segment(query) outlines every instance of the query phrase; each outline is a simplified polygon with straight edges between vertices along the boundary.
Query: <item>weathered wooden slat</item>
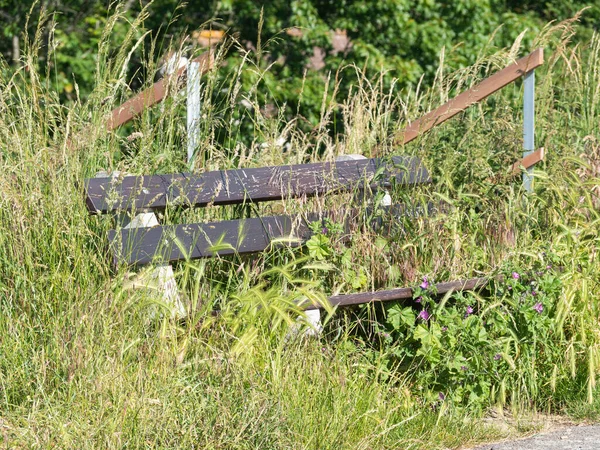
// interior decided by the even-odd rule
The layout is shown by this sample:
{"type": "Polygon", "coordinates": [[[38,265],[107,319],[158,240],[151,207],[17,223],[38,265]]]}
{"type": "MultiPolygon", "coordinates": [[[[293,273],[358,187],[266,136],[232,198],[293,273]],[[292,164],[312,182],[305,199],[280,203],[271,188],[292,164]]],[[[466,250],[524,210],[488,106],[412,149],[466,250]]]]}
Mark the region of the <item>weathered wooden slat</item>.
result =
{"type": "Polygon", "coordinates": [[[513,174],[517,174],[521,172],[521,167],[527,169],[533,166],[544,159],[545,155],[545,150],[543,146],[537,150],[529,154],[519,161],[515,162],[512,167],[513,174]]]}
{"type": "Polygon", "coordinates": [[[443,105],[414,121],[397,135],[393,142],[397,145],[405,144],[413,140],[430,129],[442,123],[466,109],[470,106],[484,99],[522,76],[526,73],[542,65],[544,61],[542,48],[538,48],[528,55],[520,59],[513,64],[485,79],[472,88],[458,95],[443,105]]]}
{"type": "MultiPolygon", "coordinates": [[[[106,122],[106,130],[111,131],[128,122],[148,108],[160,102],[165,98],[170,79],[171,77],[167,76],[162,79],[113,110],[110,116],[106,122]]],[[[200,73],[204,74],[212,68],[214,62],[213,57],[211,52],[207,52],[192,60],[200,63],[200,73]]],[[[178,78],[185,74],[187,67],[181,67],[174,76],[178,78]]]]}
{"type": "Polygon", "coordinates": [[[220,205],[279,200],[283,198],[308,197],[332,191],[341,192],[354,190],[361,184],[371,184],[376,174],[381,173],[382,179],[388,181],[393,177],[398,184],[415,184],[429,182],[430,178],[420,159],[415,157],[394,157],[391,162],[375,159],[267,167],[206,172],[199,175],[185,174],[125,177],[121,180],[109,178],[94,178],[86,181],[86,202],[90,213],[104,213],[117,210],[162,209],[170,204],[201,207],[211,204],[220,205]]]}
{"type": "MultiPolygon", "coordinates": [[[[412,299],[414,292],[413,288],[398,288],[394,289],[371,292],[332,296],[328,298],[330,306],[348,306],[374,302],[382,302],[406,299],[412,299]]],[[[475,278],[471,279],[434,284],[438,294],[444,294],[450,291],[464,291],[473,290],[484,287],[490,280],[486,278],[475,278]]],[[[316,305],[312,304],[307,306],[303,309],[309,310],[322,308],[322,305],[316,305]]]]}
{"type": "Polygon", "coordinates": [[[424,204],[414,203],[412,204],[397,204],[387,207],[380,207],[377,215],[373,215],[373,208],[349,208],[292,216],[274,216],[197,224],[181,225],[146,228],[124,228],[119,231],[111,230],[109,234],[114,264],[125,263],[129,265],[140,265],[152,262],[159,264],[180,260],[205,258],[222,255],[257,253],[269,249],[274,240],[281,240],[281,245],[300,246],[312,235],[308,224],[328,218],[336,223],[343,223],[345,230],[342,240],[350,238],[352,231],[368,221],[370,228],[384,235],[389,233],[398,217],[414,218],[419,216],[436,214],[437,207],[430,203],[424,204]]]}
{"type": "Polygon", "coordinates": [[[164,263],[180,260],[205,258],[235,254],[244,254],[261,252],[271,247],[273,239],[289,239],[285,245],[297,246],[307,239],[310,233],[306,222],[300,218],[295,219],[289,216],[269,216],[271,217],[255,218],[207,223],[132,229],[109,230],[109,239],[114,257],[114,264],[124,262],[129,265],[138,265],[152,263],[164,263]]]}

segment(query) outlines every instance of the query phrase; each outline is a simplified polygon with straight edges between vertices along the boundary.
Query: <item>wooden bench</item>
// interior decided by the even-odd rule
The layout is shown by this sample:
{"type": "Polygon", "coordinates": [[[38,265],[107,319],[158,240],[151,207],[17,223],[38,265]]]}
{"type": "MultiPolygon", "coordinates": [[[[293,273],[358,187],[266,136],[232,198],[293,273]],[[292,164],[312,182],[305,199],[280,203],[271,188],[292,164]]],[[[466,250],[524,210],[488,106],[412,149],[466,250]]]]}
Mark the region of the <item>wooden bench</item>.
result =
{"type": "MultiPolygon", "coordinates": [[[[113,262],[131,265],[158,264],[156,277],[166,290],[165,299],[180,303],[170,262],[186,259],[207,258],[219,255],[258,253],[269,249],[274,242],[300,245],[310,237],[310,222],[321,220],[324,216],[313,213],[295,216],[283,215],[189,224],[160,226],[154,211],[170,208],[199,208],[211,205],[247,205],[262,202],[348,192],[360,189],[381,187],[393,180],[400,185],[414,185],[429,181],[429,175],[418,158],[396,157],[386,162],[380,159],[368,159],[323,163],[217,171],[195,174],[112,177],[107,176],[86,180],[86,201],[89,211],[94,214],[128,212],[133,218],[130,223],[109,232],[113,262]]],[[[412,123],[395,137],[394,142],[403,145],[521,77],[529,77],[528,95],[533,95],[533,70],[543,64],[543,50],[537,49],[412,123]]],[[[115,110],[107,128],[112,129],[141,112],[143,108],[162,99],[165,89],[162,85],[152,88],[115,110]]],[[[411,298],[411,288],[398,288],[383,291],[332,296],[328,301],[333,305],[351,305],[375,301],[384,301],[411,298]]],[[[524,159],[514,163],[512,170],[515,174],[527,169],[523,179],[530,177],[531,167],[544,158],[544,149],[533,150],[533,140],[526,139],[524,159]]],[[[475,289],[485,284],[485,279],[475,278],[436,284],[437,292],[441,294],[453,290],[475,289]]],[[[525,118],[524,135],[533,134],[532,122],[525,118]]],[[[532,118],[534,101],[529,97],[530,106],[523,109],[532,118]]],[[[202,64],[203,72],[212,66],[212,60],[207,57],[202,64]]],[[[371,152],[376,155],[380,149],[375,147],[371,152]]],[[[319,305],[309,305],[306,309],[317,308],[319,305]]]]}
{"type": "MultiPolygon", "coordinates": [[[[389,186],[391,182],[403,186],[412,186],[430,182],[430,176],[418,157],[394,157],[387,161],[380,159],[362,159],[320,163],[215,171],[198,174],[182,174],[143,176],[107,177],[92,178],[86,181],[86,204],[91,214],[113,213],[118,214],[126,213],[138,220],[138,224],[108,231],[114,265],[125,264],[131,266],[154,264],[164,273],[156,275],[166,292],[165,301],[175,305],[179,316],[185,315],[181,302],[174,290],[174,279],[168,263],[184,260],[239,254],[252,254],[270,249],[274,242],[278,245],[300,246],[311,237],[310,223],[338,214],[347,223],[360,214],[348,214],[348,209],[318,213],[309,211],[305,214],[268,216],[202,223],[160,226],[153,213],[168,208],[201,208],[211,205],[248,205],[262,202],[370,191],[389,186]]],[[[363,302],[351,297],[349,304],[364,303],[368,299],[361,297],[363,302]]],[[[331,298],[333,304],[344,305],[339,299],[331,298]]],[[[403,214],[403,207],[396,206],[393,210],[403,214]]],[[[321,305],[306,305],[309,310],[321,305]]]]}

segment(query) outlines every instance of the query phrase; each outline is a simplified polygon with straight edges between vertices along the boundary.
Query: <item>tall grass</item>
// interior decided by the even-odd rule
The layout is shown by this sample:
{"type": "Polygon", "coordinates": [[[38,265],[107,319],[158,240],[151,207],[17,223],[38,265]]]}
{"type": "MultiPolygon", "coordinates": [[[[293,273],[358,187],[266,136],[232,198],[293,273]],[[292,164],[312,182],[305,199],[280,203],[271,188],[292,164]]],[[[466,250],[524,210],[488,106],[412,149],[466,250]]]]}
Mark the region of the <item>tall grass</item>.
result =
{"type": "MultiPolygon", "coordinates": [[[[182,262],[176,266],[177,280],[191,314],[185,323],[157,315],[149,319],[148,309],[160,303],[151,292],[128,289],[126,267],[113,271],[106,247],[106,230],[115,226],[113,217],[89,217],[83,201],[82,182],[102,169],[145,174],[185,170],[184,97],[176,94],[119,133],[104,134],[102,121],[109,109],[127,97],[126,68],[130,51],[149,51],[133,39],[141,30],[144,15],[131,24],[132,31],[120,49],[107,48],[111,25],[122,19],[118,13],[108,22],[106,41],[100,45],[96,89],[88,99],[62,105],[36,59],[41,33],[33,37],[17,70],[0,61],[0,317],[0,442],[7,447],[139,447],[144,446],[218,448],[442,448],[482,438],[487,431],[463,421],[494,405],[558,410],[581,401],[597,402],[595,382],[600,364],[598,322],[598,185],[599,37],[585,45],[571,46],[572,22],[547,28],[539,40],[550,56],[547,65],[538,70],[536,135],[549,157],[536,172],[536,195],[527,196],[508,169],[521,153],[521,90],[518,83],[401,149],[393,148],[391,135],[410,120],[514,59],[521,50],[518,43],[457,73],[447,74],[441,58],[439,74],[432,88],[400,93],[382,78],[368,80],[356,67],[343,68],[337,76],[356,76],[356,87],[346,99],[324,83],[321,123],[307,124],[298,116],[288,121],[283,109],[274,115],[265,110],[264,64],[233,43],[239,58],[236,70],[214,72],[204,79],[202,142],[196,162],[198,170],[329,160],[342,153],[370,154],[375,144],[387,154],[419,155],[433,174],[433,185],[409,190],[391,189],[393,200],[421,205],[445,203],[443,214],[389,218],[393,225],[384,233],[357,227],[349,244],[331,233],[324,242],[329,255],[321,260],[308,250],[281,249],[256,256],[182,262]],[[393,311],[359,307],[327,317],[326,334],[315,340],[289,337],[288,331],[299,312],[294,303],[304,298],[322,300],[329,294],[418,284],[425,275],[437,281],[516,270],[525,273],[542,260],[542,252],[555,257],[561,289],[548,300],[546,334],[528,334],[517,326],[518,310],[509,310],[503,352],[507,365],[500,374],[477,372],[469,380],[489,380],[489,391],[475,403],[452,398],[461,383],[441,380],[441,365],[405,354],[398,358],[398,344],[383,337],[393,311]],[[346,135],[333,135],[330,131],[336,113],[341,115],[346,135]],[[437,396],[443,382],[447,400],[437,396]],[[216,307],[223,312],[216,318],[210,312],[216,307]]],[[[165,212],[160,219],[167,223],[331,209],[354,198],[351,194],[267,205],[165,212]]],[[[481,302],[480,311],[511,303],[511,297],[495,291],[448,299],[448,312],[467,302],[481,302]]]]}

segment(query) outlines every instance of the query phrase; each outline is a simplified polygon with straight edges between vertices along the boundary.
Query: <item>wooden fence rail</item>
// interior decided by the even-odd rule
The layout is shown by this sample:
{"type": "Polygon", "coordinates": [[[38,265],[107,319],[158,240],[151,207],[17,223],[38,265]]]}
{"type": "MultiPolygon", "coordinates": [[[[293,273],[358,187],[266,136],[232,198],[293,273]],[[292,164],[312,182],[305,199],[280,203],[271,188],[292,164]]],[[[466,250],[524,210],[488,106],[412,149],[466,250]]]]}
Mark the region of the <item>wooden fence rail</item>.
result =
{"type": "Polygon", "coordinates": [[[528,72],[542,65],[544,61],[542,48],[539,48],[528,55],[520,59],[515,63],[498,72],[487,78],[470,89],[460,94],[441,106],[413,122],[396,136],[394,143],[398,145],[407,143],[413,140],[430,129],[442,123],[458,114],[474,104],[482,100],[523,76],[528,72]]]}
{"type": "MultiPolygon", "coordinates": [[[[169,84],[171,80],[170,76],[166,76],[159,81],[113,110],[106,122],[106,130],[111,131],[127,123],[140,114],[146,109],[162,101],[166,98],[169,84]]],[[[208,51],[191,61],[200,63],[200,73],[204,74],[211,70],[214,64],[214,59],[212,52],[208,51]]],[[[171,76],[181,77],[185,76],[187,70],[187,66],[181,68],[171,76]]]]}
{"type": "MultiPolygon", "coordinates": [[[[528,55],[518,60],[513,64],[488,77],[470,89],[458,95],[439,107],[410,123],[407,127],[396,134],[393,141],[394,145],[405,145],[431,129],[441,124],[475,104],[539,67],[544,63],[543,48],[538,48],[528,55]]],[[[512,169],[515,174],[519,172],[521,167],[529,169],[544,158],[545,154],[544,149],[542,148],[527,155],[522,159],[514,163],[512,169]]],[[[379,149],[375,148],[372,153],[378,155],[379,149]]]]}

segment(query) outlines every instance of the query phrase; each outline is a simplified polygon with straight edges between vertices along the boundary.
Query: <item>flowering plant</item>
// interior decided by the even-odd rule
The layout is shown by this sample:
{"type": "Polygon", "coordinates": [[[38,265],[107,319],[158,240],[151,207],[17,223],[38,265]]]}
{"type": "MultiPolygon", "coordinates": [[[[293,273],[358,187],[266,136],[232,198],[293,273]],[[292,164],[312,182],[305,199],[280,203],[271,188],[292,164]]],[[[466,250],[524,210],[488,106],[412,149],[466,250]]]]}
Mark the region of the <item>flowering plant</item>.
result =
{"type": "Polygon", "coordinates": [[[546,347],[539,337],[552,332],[554,307],[561,290],[561,280],[550,264],[541,262],[526,270],[522,267],[506,267],[487,287],[488,293],[485,297],[473,292],[455,292],[438,299],[431,279],[425,276],[414,292],[412,305],[395,304],[386,308],[387,315],[381,336],[390,353],[391,358],[414,374],[414,381],[434,406],[442,401],[451,401],[455,404],[482,407],[489,397],[503,402],[511,385],[517,382],[516,366],[530,358],[542,358],[550,365],[556,356],[551,348],[546,347]]]}

